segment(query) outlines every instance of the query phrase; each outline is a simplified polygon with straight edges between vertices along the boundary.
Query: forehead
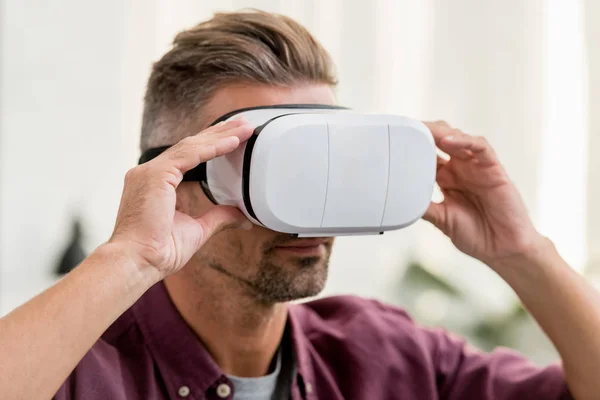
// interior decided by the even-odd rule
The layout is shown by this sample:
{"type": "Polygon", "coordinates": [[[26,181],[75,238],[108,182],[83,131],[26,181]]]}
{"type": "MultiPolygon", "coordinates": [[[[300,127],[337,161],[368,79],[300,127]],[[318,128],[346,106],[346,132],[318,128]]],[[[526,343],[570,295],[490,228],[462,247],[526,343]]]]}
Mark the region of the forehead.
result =
{"type": "Polygon", "coordinates": [[[329,85],[321,84],[308,84],[289,87],[282,87],[265,85],[249,84],[237,84],[225,86],[217,90],[209,102],[203,107],[202,120],[208,125],[221,116],[232,111],[248,107],[264,106],[284,104],[317,104],[336,105],[335,95],[329,85]]]}

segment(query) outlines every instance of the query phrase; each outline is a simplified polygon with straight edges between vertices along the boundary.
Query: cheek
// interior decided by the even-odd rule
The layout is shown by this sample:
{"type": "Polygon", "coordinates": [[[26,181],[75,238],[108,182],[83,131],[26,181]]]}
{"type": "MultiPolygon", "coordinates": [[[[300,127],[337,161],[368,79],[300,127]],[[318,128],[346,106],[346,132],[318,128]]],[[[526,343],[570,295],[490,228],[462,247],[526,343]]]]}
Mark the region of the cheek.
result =
{"type": "Polygon", "coordinates": [[[252,231],[230,230],[222,232],[212,237],[203,247],[199,252],[210,256],[210,259],[224,265],[228,265],[231,267],[238,265],[246,266],[249,264],[255,264],[261,255],[263,243],[258,235],[252,235],[252,231]]]}
{"type": "Polygon", "coordinates": [[[273,241],[277,234],[267,229],[255,225],[250,231],[236,230],[232,230],[224,231],[212,237],[200,250],[197,254],[197,258],[202,264],[217,263],[221,265],[237,275],[247,277],[253,276],[256,272],[257,267],[261,262],[264,256],[264,247],[273,241]]]}
{"type": "Polygon", "coordinates": [[[200,253],[206,254],[213,261],[223,265],[230,265],[234,260],[243,258],[245,254],[243,243],[238,236],[236,231],[225,231],[211,237],[207,243],[201,248],[200,253]]]}
{"type": "Polygon", "coordinates": [[[265,245],[270,239],[269,231],[266,230],[260,227],[255,226],[249,231],[241,231],[243,230],[232,231],[228,239],[236,254],[244,264],[252,263],[253,264],[259,262],[263,255],[263,249],[265,245]]]}

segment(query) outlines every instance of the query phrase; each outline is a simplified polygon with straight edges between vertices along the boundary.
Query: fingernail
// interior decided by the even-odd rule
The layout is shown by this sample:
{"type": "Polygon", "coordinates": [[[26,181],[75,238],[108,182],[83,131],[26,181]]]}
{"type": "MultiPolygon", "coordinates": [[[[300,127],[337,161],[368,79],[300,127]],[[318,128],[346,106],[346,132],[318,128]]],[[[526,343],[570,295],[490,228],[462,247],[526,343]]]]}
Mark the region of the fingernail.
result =
{"type": "Polygon", "coordinates": [[[454,141],[456,137],[454,136],[447,136],[443,138],[445,139],[444,140],[450,141],[454,141]]]}
{"type": "Polygon", "coordinates": [[[217,123],[216,126],[221,126],[225,124],[227,122],[225,121],[221,121],[217,123]]]}
{"type": "Polygon", "coordinates": [[[245,117],[241,116],[243,117],[236,118],[236,122],[237,120],[241,125],[245,125],[248,124],[248,120],[245,117]]]}

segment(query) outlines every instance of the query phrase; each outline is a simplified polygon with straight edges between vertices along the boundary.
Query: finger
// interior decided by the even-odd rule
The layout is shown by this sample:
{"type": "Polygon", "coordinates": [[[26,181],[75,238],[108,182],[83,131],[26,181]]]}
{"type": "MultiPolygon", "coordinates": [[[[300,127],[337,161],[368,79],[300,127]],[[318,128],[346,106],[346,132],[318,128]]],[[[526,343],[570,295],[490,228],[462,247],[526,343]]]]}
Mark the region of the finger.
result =
{"type": "Polygon", "coordinates": [[[491,165],[497,163],[498,161],[497,157],[492,147],[484,137],[475,137],[468,135],[463,135],[459,136],[446,136],[440,143],[440,148],[451,156],[458,156],[470,153],[472,157],[476,159],[481,165],[491,165]]]}
{"type": "Polygon", "coordinates": [[[431,132],[435,142],[438,146],[440,141],[444,138],[448,136],[454,136],[462,134],[462,132],[458,130],[451,127],[447,122],[443,121],[437,121],[433,122],[423,122],[428,128],[431,132]]]}
{"type": "Polygon", "coordinates": [[[222,121],[200,132],[195,135],[205,135],[210,134],[219,133],[231,128],[245,124],[248,124],[248,121],[243,117],[238,117],[238,118],[226,121],[222,121]]]}
{"type": "Polygon", "coordinates": [[[219,138],[225,136],[230,136],[230,132],[234,129],[244,126],[248,126],[249,124],[245,119],[241,118],[235,120],[225,121],[221,122],[216,125],[198,133],[190,137],[189,140],[193,143],[197,143],[214,140],[215,138],[219,138]]]}
{"type": "Polygon", "coordinates": [[[200,246],[206,242],[213,235],[224,230],[231,229],[239,229],[248,230],[252,229],[253,224],[246,218],[244,214],[235,207],[227,206],[214,206],[208,211],[196,219],[202,227],[202,237],[200,246]]]}
{"type": "Polygon", "coordinates": [[[439,120],[435,121],[424,121],[423,123],[431,129],[434,128],[447,128],[452,129],[451,125],[447,122],[443,120],[439,120]]]}
{"type": "Polygon", "coordinates": [[[461,186],[458,181],[455,174],[447,168],[442,168],[437,171],[436,177],[436,181],[439,186],[441,190],[460,190],[461,186]]]}
{"type": "Polygon", "coordinates": [[[448,160],[444,158],[439,155],[437,155],[437,171],[438,171],[447,164],[449,160],[448,160]]]}
{"type": "Polygon", "coordinates": [[[443,231],[446,223],[446,217],[445,206],[443,203],[437,204],[432,202],[425,213],[422,218],[427,221],[431,223],[439,229],[443,231]]]}
{"type": "Polygon", "coordinates": [[[466,161],[473,159],[473,154],[470,149],[463,145],[459,145],[456,139],[458,136],[451,136],[447,136],[441,139],[437,145],[439,149],[448,154],[451,158],[455,158],[466,161]]]}
{"type": "Polygon", "coordinates": [[[234,123],[226,122],[222,131],[218,132],[212,132],[204,137],[204,133],[188,137],[169,149],[156,158],[157,162],[161,164],[161,168],[168,168],[174,167],[183,174],[199,164],[228,153],[232,151],[238,147],[240,143],[248,139],[253,134],[253,128],[246,123],[234,123]]]}

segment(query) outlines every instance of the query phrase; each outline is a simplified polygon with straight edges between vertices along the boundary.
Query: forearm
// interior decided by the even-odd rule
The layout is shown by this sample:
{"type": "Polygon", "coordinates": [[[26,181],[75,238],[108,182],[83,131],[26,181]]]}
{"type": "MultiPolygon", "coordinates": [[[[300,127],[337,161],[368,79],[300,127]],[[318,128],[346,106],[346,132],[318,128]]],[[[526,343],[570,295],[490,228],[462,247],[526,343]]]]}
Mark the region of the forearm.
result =
{"type": "Polygon", "coordinates": [[[154,276],[137,268],[125,254],[110,245],[104,245],[97,250],[77,268],[58,283],[0,320],[0,398],[51,398],[81,359],[105,330],[155,282],[154,276]]]}
{"type": "Polygon", "coordinates": [[[546,333],[560,353],[567,381],[572,392],[577,399],[595,399],[600,391],[600,380],[597,375],[600,368],[600,295],[589,284],[566,264],[549,240],[543,239],[540,246],[527,255],[503,261],[491,266],[510,284],[524,304],[546,333]]]}

